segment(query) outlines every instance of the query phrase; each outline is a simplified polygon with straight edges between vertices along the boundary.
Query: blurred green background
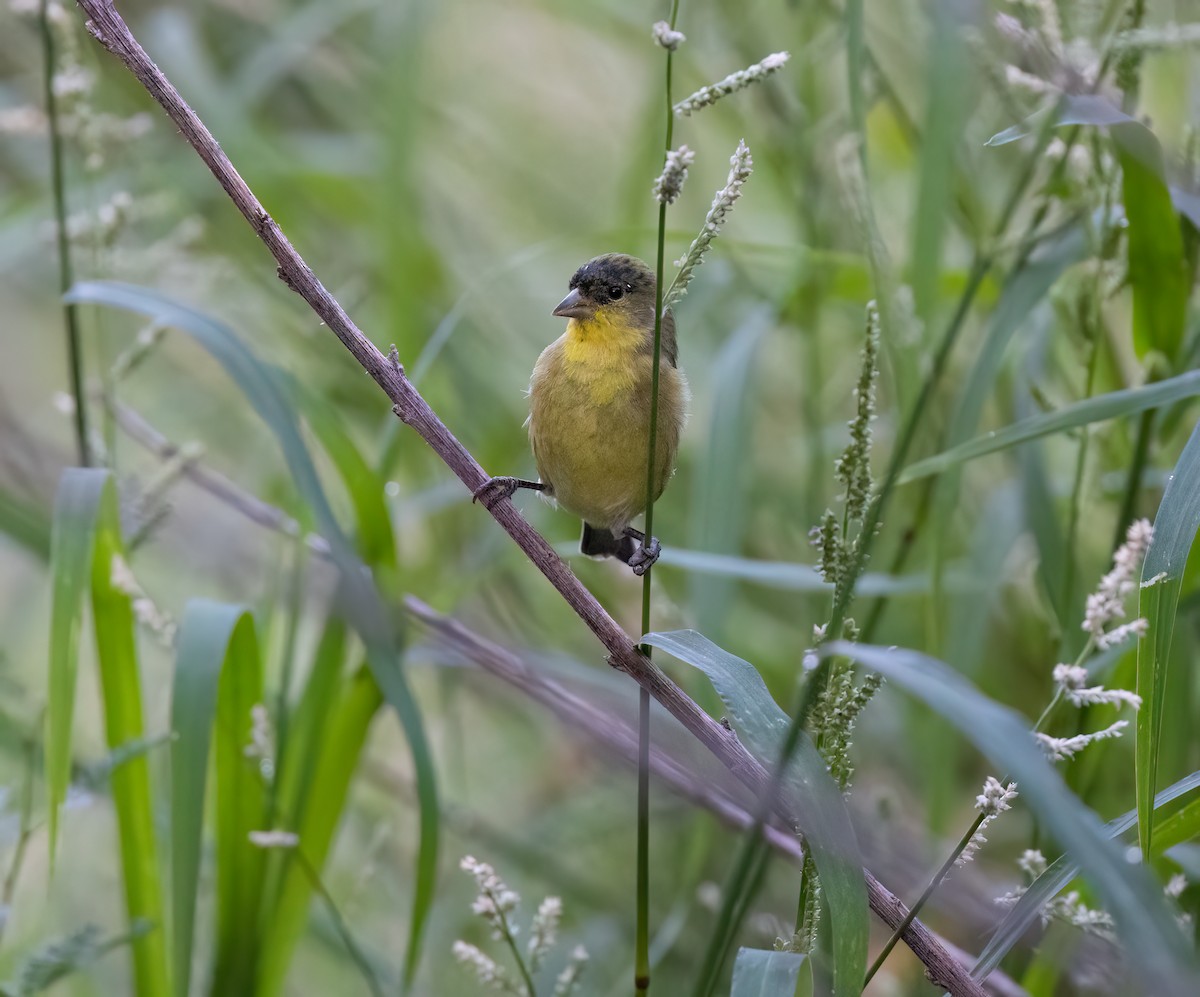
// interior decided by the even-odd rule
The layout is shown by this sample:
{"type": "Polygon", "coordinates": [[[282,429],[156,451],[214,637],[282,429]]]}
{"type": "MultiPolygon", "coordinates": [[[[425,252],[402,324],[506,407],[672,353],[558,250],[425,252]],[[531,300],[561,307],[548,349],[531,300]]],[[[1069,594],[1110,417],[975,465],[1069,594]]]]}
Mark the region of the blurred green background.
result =
{"type": "MultiPolygon", "coordinates": [[[[654,515],[666,553],[654,575],[654,629],[693,627],[756,665],[785,709],[794,701],[803,655],[830,602],[813,578],[808,533],[838,493],[832,463],[846,441],[867,300],[886,305],[875,463],[883,469],[950,323],[962,324],[908,458],[929,455],[982,429],[1194,367],[1198,322],[1191,311],[1180,348],[1158,366],[1133,344],[1117,166],[1105,132],[1084,127],[1064,169],[1031,138],[992,149],[983,143],[1047,102],[1005,69],[1086,91],[1126,14],[1123,2],[1058,2],[1064,48],[1051,52],[1036,3],[866,3],[865,53],[850,66],[841,3],[682,0],[675,99],[779,49],[792,53],[783,72],[675,126],[697,157],[681,199],[668,213],[667,260],[683,254],[743,137],[756,168],[723,236],[676,312],[693,401],[676,474],[654,515]],[[1020,19],[1036,41],[1025,48],[995,25],[998,12],[1020,19]],[[854,139],[867,143],[864,181],[854,139]]],[[[490,474],[535,474],[523,427],[528,374],[539,351],[563,330],[550,312],[578,264],[607,250],[652,258],[662,139],[662,55],[649,36],[665,5],[462,0],[142,3],[120,4],[139,40],[204,121],[313,270],[383,351],[391,344],[433,409],[490,474]]],[[[81,121],[64,143],[75,276],[135,283],[168,294],[227,324],[259,358],[284,369],[327,406],[371,467],[395,534],[390,594],[412,593],[632,715],[633,686],[607,670],[601,648],[534,568],[413,432],[311,312],[277,280],[268,254],[193,153],[131,77],[85,35],[76,9],[58,52],[81,76],[61,88],[64,113],[81,121]]],[[[863,592],[895,572],[906,582],[883,600],[861,594],[851,612],[875,642],[919,648],[960,668],[989,695],[1034,719],[1052,694],[1051,667],[1079,652],[1083,598],[1107,568],[1124,510],[1151,517],[1198,412],[1185,401],[1159,410],[1146,430],[1135,415],[1049,438],[967,464],[949,508],[934,504],[921,481],[900,486],[886,512],[863,592]]],[[[473,886],[456,862],[466,852],[497,865],[530,914],[546,893],[564,897],[563,950],[582,942],[592,954],[582,993],[625,993],[632,966],[634,775],[530,701],[458,662],[415,625],[406,632],[404,660],[425,720],[442,796],[442,856],[417,993],[474,994],[478,984],[449,957],[454,938],[490,945],[469,910],[473,886]]],[[[79,312],[96,448],[115,472],[138,585],[173,620],[196,596],[249,605],[257,619],[272,702],[284,673],[302,683],[333,598],[333,568],[178,474],[123,429],[111,400],[253,496],[314,527],[275,440],[219,366],[187,336],[172,330],[119,381],[109,373],[143,324],[125,312],[88,307],[79,312]]],[[[51,590],[47,554],[53,496],[62,468],[76,463],[49,179],[37,19],[8,8],[0,16],[0,493],[0,852],[6,864],[19,833],[19,793],[45,700],[51,590]]],[[[879,878],[909,900],[967,823],[987,764],[933,715],[887,687],[867,710],[856,735],[854,809],[876,848],[879,878]]],[[[0,979],[47,940],[93,922],[115,932],[123,923],[116,830],[105,788],[83,778],[106,754],[91,641],[83,640],[73,744],[76,771],[53,879],[39,815],[0,946],[0,979]]],[[[393,712],[376,715],[323,878],[360,945],[394,980],[407,937],[417,825],[410,756],[393,712]]],[[[651,901],[659,994],[685,993],[713,925],[712,884],[723,882],[736,837],[710,817],[658,789],[653,800],[651,901]]],[[[1127,104],[1162,142],[1170,183],[1194,195],[1200,71],[1195,45],[1150,48],[1127,104]]],[[[1035,832],[1027,812],[1006,817],[971,873],[954,877],[930,923],[974,953],[997,916],[989,901],[1021,879],[1012,861],[1035,832]]],[[[1160,786],[1200,767],[1195,716],[1196,601],[1189,581],[1182,596],[1161,748],[1160,786]]],[[[288,975],[288,994],[359,993],[362,978],[318,903],[288,975]]],[[[1133,807],[1133,737],[1099,746],[1066,771],[1072,785],[1105,819],[1133,807]]],[[[763,948],[792,930],[797,870],[778,862],[739,940],[763,948]]],[[[574,557],[571,568],[630,633],[638,631],[641,589],[622,567],[574,557]]],[[[174,653],[146,630],[139,644],[147,732],[166,732],[174,653]]],[[[112,953],[53,993],[131,993],[127,956],[112,953]]],[[[517,504],[550,541],[573,551],[579,524],[525,493],[517,504]]],[[[913,959],[898,949],[870,993],[933,993],[913,959]]],[[[351,529],[352,499],[322,448],[311,447],[338,518],[351,529]]],[[[714,764],[662,719],[655,728],[683,762],[719,781],[714,764]]],[[[1149,2],[1145,26],[1198,19],[1194,2],[1149,2]]],[[[196,986],[203,986],[211,890],[202,875],[196,986]]],[[[717,716],[722,707],[699,674],[679,668],[675,678],[717,716]]],[[[165,782],[166,748],[146,753],[156,786],[165,782]]],[[[1124,655],[1110,684],[1132,687],[1133,654],[1124,655]]],[[[164,836],[171,816],[160,793],[155,815],[164,836]]]]}

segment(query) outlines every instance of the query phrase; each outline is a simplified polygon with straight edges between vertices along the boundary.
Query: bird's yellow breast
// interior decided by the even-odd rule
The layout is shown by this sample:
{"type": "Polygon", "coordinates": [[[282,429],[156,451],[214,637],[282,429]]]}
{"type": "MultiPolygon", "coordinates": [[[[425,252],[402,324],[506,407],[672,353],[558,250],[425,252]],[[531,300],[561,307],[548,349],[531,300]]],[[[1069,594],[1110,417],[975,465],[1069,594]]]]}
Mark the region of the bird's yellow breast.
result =
{"type": "Polygon", "coordinates": [[[638,327],[597,313],[592,320],[570,319],[563,341],[563,373],[587,391],[594,404],[606,404],[633,386],[637,373],[637,361],[645,349],[646,333],[638,327]]]}
{"type": "MultiPolygon", "coordinates": [[[[529,433],[540,477],[561,506],[594,525],[621,529],[645,508],[652,369],[652,358],[643,329],[598,318],[587,322],[571,320],[564,335],[541,354],[531,380],[529,433]]],[[[663,490],[672,470],[685,414],[688,387],[681,372],[666,362],[661,363],[654,485],[655,498],[663,490]]]]}

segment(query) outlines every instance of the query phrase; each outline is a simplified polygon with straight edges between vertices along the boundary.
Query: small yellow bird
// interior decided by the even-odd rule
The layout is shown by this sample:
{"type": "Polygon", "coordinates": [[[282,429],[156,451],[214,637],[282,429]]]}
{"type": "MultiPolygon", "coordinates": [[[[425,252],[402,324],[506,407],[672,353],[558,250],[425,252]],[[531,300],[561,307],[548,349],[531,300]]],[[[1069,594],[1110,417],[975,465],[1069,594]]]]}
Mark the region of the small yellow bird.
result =
{"type": "MultiPolygon", "coordinates": [[[[625,254],[606,254],[583,264],[569,280],[569,293],[552,312],[568,319],[566,333],[542,351],[531,376],[528,430],[540,480],[535,482],[509,476],[493,477],[474,494],[489,506],[520,488],[538,490],[584,521],[580,550],[587,555],[617,557],[641,576],[659,557],[660,543],[629,525],[647,506],[647,467],[651,406],[656,290],[655,273],[642,261],[625,254]]],[[[661,325],[661,349],[653,497],[657,500],[672,473],[689,397],[685,376],[678,366],[674,316],[667,310],[661,325]]]]}

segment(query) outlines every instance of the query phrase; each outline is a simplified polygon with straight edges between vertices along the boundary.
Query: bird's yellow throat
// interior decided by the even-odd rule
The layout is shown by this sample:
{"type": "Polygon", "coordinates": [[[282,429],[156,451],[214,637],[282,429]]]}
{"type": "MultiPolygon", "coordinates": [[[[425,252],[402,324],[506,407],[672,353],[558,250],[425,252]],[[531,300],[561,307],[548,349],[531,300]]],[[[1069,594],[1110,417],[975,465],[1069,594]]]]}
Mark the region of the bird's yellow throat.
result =
{"type": "Polygon", "coordinates": [[[566,371],[572,379],[586,388],[595,404],[603,404],[610,401],[623,390],[628,390],[634,384],[638,357],[642,356],[647,336],[645,330],[620,318],[616,320],[601,308],[592,319],[571,319],[567,325],[564,358],[566,371]]]}

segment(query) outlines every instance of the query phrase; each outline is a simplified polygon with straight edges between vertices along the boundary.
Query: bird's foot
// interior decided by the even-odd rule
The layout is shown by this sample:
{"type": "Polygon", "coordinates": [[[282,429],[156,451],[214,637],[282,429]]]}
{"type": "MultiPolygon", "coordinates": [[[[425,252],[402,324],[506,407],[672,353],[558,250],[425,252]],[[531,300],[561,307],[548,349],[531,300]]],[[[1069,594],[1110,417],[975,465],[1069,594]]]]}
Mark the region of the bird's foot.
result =
{"type": "Polygon", "coordinates": [[[472,493],[472,502],[481,501],[488,510],[492,510],[496,503],[506,498],[510,498],[521,486],[521,480],[512,476],[496,476],[489,479],[472,493]]]}
{"type": "Polygon", "coordinates": [[[630,558],[628,563],[636,576],[643,576],[658,559],[662,549],[659,540],[652,536],[648,538],[643,536],[642,541],[630,558]]]}
{"type": "Polygon", "coordinates": [[[489,511],[502,499],[509,498],[519,489],[528,489],[541,492],[547,491],[547,486],[539,481],[532,481],[510,476],[497,476],[491,478],[473,492],[472,503],[480,499],[489,511]]]}

